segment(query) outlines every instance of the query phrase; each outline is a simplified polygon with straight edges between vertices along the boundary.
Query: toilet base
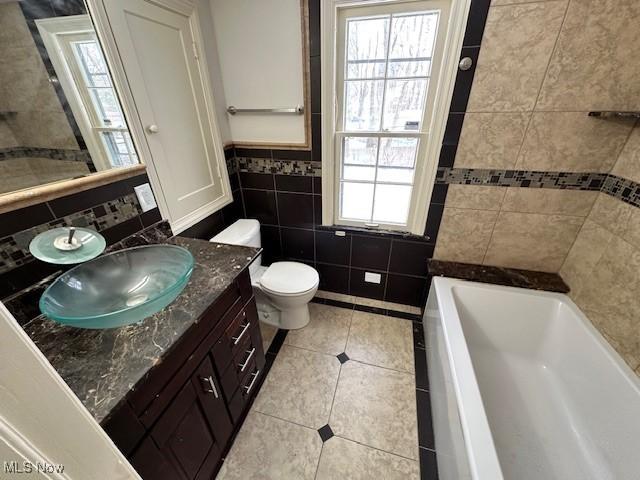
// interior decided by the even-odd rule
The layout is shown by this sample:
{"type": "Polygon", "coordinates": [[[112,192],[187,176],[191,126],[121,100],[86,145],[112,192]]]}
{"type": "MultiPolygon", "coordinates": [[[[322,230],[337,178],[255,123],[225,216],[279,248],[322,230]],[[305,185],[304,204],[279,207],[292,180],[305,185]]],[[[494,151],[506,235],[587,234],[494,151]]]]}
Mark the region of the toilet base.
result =
{"type": "Polygon", "coordinates": [[[279,310],[261,291],[259,295],[256,291],[256,304],[260,321],[281,329],[291,330],[303,328],[309,323],[310,317],[308,303],[296,307],[279,310]]]}
{"type": "Polygon", "coordinates": [[[303,328],[309,323],[310,319],[308,304],[305,304],[299,307],[280,311],[280,328],[291,330],[303,328]]]}
{"type": "Polygon", "coordinates": [[[260,321],[282,329],[291,330],[303,328],[309,323],[310,319],[308,304],[315,294],[317,287],[301,296],[295,298],[287,297],[280,297],[268,295],[254,284],[254,293],[260,321]]]}
{"type": "Polygon", "coordinates": [[[310,319],[308,304],[303,305],[299,307],[281,311],[269,303],[257,302],[257,308],[260,321],[281,329],[291,330],[303,328],[309,323],[310,319]]]}
{"type": "Polygon", "coordinates": [[[277,328],[281,328],[280,323],[280,311],[272,305],[267,301],[261,301],[261,299],[256,298],[256,303],[259,319],[260,321],[270,325],[277,328]]]}

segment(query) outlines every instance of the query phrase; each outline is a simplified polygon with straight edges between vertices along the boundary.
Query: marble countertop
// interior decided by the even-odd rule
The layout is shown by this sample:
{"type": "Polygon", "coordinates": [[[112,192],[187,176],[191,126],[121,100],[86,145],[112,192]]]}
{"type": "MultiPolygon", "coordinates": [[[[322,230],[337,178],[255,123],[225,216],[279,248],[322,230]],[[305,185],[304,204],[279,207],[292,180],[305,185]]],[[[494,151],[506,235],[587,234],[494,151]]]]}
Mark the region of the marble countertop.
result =
{"type": "Polygon", "coordinates": [[[569,293],[569,288],[558,274],[543,272],[499,267],[435,260],[429,260],[428,267],[430,275],[448,277],[484,283],[489,283],[498,285],[509,286],[562,293],[569,293]]]}
{"type": "Polygon", "coordinates": [[[171,305],[139,324],[114,329],[98,330],[79,329],[62,325],[40,316],[25,325],[24,329],[53,366],[98,422],[104,420],[111,411],[142,378],[166,355],[189,328],[194,325],[205,311],[247,266],[256,258],[261,249],[221,244],[179,237],[174,237],[165,242],[187,248],[195,258],[194,272],[186,288],[171,305]]]}

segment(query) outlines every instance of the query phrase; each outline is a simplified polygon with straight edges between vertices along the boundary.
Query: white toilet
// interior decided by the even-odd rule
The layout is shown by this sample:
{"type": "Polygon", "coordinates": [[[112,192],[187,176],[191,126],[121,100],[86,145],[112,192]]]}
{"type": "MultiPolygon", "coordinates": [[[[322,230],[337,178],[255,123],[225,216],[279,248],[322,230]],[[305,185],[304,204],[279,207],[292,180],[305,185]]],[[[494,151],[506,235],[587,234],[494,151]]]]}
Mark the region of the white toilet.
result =
{"type": "MultiPolygon", "coordinates": [[[[319,286],[319,275],[315,269],[302,263],[285,261],[281,262],[276,262],[269,266],[261,266],[261,254],[249,267],[251,279],[256,299],[258,312],[261,321],[282,329],[298,329],[307,325],[309,321],[308,303],[314,296],[319,286]]],[[[255,247],[261,247],[260,224],[256,219],[240,219],[210,240],[214,242],[255,247]]]]}

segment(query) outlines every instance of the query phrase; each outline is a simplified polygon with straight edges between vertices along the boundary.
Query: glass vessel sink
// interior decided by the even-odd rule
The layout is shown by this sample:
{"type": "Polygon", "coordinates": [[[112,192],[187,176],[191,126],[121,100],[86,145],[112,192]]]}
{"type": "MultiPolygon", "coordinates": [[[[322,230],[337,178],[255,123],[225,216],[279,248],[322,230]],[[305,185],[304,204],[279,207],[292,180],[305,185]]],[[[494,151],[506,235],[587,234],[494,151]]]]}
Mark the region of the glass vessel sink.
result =
{"type": "Polygon", "coordinates": [[[181,247],[169,245],[151,245],[122,250],[99,257],[89,262],[76,266],[59,277],[46,289],[39,302],[40,310],[48,317],[60,323],[80,328],[100,329],[118,327],[139,322],[159,311],[168,305],[179,295],[186,285],[193,271],[194,259],[189,251],[181,247]]]}

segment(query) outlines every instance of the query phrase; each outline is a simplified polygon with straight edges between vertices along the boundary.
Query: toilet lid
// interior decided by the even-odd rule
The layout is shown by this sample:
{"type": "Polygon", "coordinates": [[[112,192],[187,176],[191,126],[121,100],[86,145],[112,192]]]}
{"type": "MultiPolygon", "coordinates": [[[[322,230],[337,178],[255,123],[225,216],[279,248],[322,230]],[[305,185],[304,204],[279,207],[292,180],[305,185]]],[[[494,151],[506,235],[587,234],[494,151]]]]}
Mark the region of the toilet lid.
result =
{"type": "Polygon", "coordinates": [[[317,287],[319,280],[319,275],[315,269],[302,263],[294,262],[276,262],[269,266],[260,279],[260,283],[263,288],[269,291],[280,294],[296,294],[305,292],[317,287]]]}

